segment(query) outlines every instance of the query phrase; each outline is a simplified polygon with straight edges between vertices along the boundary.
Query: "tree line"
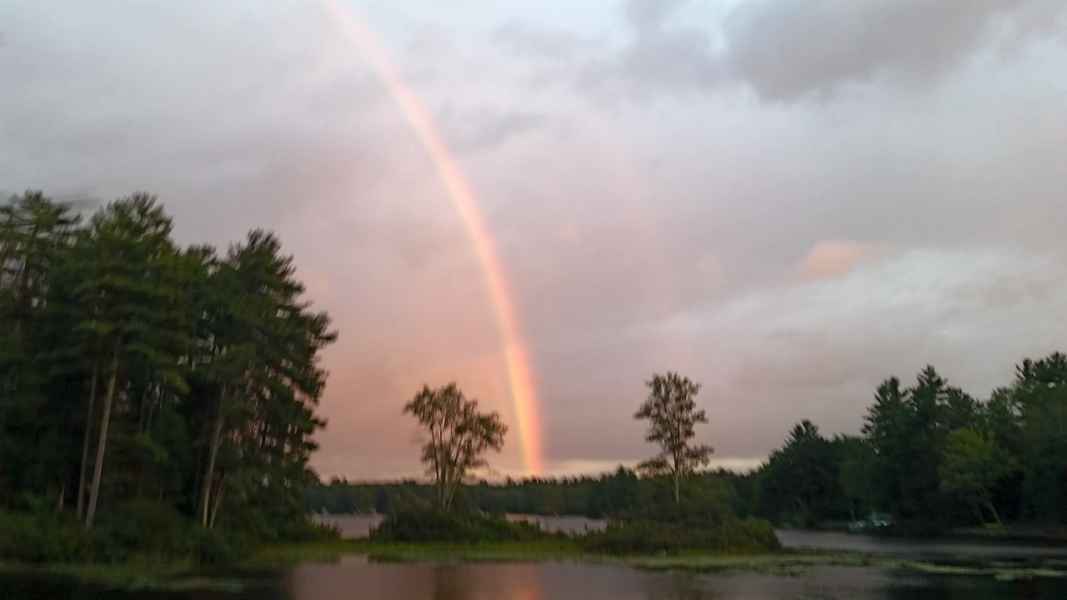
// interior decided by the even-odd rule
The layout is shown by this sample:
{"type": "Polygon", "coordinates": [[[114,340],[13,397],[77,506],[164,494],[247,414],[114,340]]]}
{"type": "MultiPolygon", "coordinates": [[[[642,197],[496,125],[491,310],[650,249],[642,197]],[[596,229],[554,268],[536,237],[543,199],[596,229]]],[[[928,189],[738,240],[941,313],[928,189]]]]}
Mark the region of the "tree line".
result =
{"type": "MultiPolygon", "coordinates": [[[[654,376],[647,384],[649,395],[634,417],[650,420],[646,440],[660,446],[660,453],[634,470],[620,466],[615,472],[591,477],[509,479],[501,483],[478,482],[451,492],[455,505],[495,513],[577,514],[593,517],[634,515],[655,506],[714,504],[742,517],[759,516],[781,524],[811,526],[858,520],[875,511],[893,514],[903,527],[923,532],[964,525],[1024,521],[1047,524],[1067,523],[1067,355],[1055,353],[1037,360],[1025,359],[1016,367],[1014,380],[981,401],[951,384],[931,366],[924,368],[909,387],[893,376],[878,385],[859,434],[824,436],[810,420],[797,423],[784,442],[758,468],[746,473],[700,470],[708,463],[711,447],[694,442],[694,427],[708,419],[693,401],[701,386],[675,373],[654,376]]],[[[434,504],[434,484],[411,481],[378,484],[354,483],[336,479],[308,490],[306,506],[314,512],[381,512],[434,504]]],[[[424,447],[423,459],[439,456],[432,443],[424,447]]],[[[461,395],[453,384],[449,393],[461,395]]]]}
{"type": "Polygon", "coordinates": [[[756,484],[753,500],[759,513],[777,520],[808,524],[848,518],[874,510],[892,513],[899,519],[929,528],[1013,520],[1050,524],[1067,523],[1067,356],[1058,352],[1037,360],[1025,359],[1016,366],[1014,380],[981,401],[948,382],[932,365],[922,369],[911,386],[906,387],[894,376],[879,384],[866,414],[860,435],[824,437],[813,423],[805,420],[794,428],[784,443],[753,476],[756,484]]]}
{"type": "Polygon", "coordinates": [[[454,382],[434,390],[425,385],[403,409],[417,419],[426,437],[421,456],[431,483],[409,481],[381,484],[361,484],[339,479],[309,489],[305,497],[308,511],[337,513],[370,512],[386,513],[434,508],[445,512],[454,508],[502,513],[577,514],[596,516],[635,514],[651,506],[682,505],[684,481],[687,501],[692,504],[695,495],[726,506],[729,499],[718,479],[697,472],[709,462],[713,449],[708,445],[694,442],[696,426],[707,422],[706,411],[697,408],[695,400],[701,385],[674,372],[653,375],[646,383],[648,395],[633,417],[648,422],[646,440],[659,446],[661,452],[631,470],[620,466],[616,472],[595,477],[507,479],[506,484],[491,485],[484,480],[475,485],[461,485],[477,467],[486,466],[485,452],[501,450],[507,429],[496,412],[480,413],[477,400],[467,398],[454,382]]]}
{"type": "Polygon", "coordinates": [[[304,286],[296,277],[294,265],[273,233],[256,229],[222,253],[209,245],[179,246],[172,237],[172,221],[155,197],[140,192],[111,202],[88,215],[33,191],[12,198],[0,208],[0,509],[53,511],[90,529],[102,518],[124,519],[135,506],[159,506],[207,528],[224,525],[270,536],[303,519],[303,489],[314,478],[307,462],[315,446],[311,435],[325,424],[315,413],[327,376],[318,363],[320,351],[336,339],[327,313],[314,311],[303,298],[304,286]]]}

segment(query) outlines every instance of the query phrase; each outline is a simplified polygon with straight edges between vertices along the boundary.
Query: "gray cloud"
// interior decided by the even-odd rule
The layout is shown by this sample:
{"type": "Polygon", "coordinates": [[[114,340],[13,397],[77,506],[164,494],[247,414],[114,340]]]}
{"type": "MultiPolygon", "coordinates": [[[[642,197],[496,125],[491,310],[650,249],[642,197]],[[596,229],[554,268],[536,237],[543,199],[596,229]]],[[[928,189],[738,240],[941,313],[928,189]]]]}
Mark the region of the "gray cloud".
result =
{"type": "Polygon", "coordinates": [[[669,17],[689,0],[625,0],[622,4],[622,11],[628,23],[634,28],[640,31],[659,29],[669,17]]]}
{"type": "Polygon", "coordinates": [[[1038,31],[1029,25],[1035,22],[1053,23],[1064,14],[1064,3],[1053,0],[981,0],[965,2],[943,2],[936,0],[904,0],[892,2],[852,2],[845,0],[812,3],[798,0],[776,1],[761,0],[740,4],[723,25],[727,48],[724,59],[734,77],[748,83],[764,98],[788,99],[814,92],[830,92],[841,85],[866,82],[886,76],[908,81],[929,82],[968,62],[982,47],[993,42],[1016,43],[1038,31]]]}
{"type": "Polygon", "coordinates": [[[578,82],[602,95],[619,93],[619,83],[634,96],[645,98],[664,92],[718,91],[731,84],[750,86],[763,99],[788,101],[811,95],[825,97],[850,84],[864,84],[886,79],[915,86],[932,84],[991,49],[1001,57],[1034,40],[1062,34],[1066,5],[1055,0],[982,0],[971,2],[942,2],[938,0],[903,0],[896,2],[855,2],[844,0],[811,3],[800,0],[758,0],[741,3],[718,22],[709,11],[684,0],[668,2],[633,0],[623,3],[622,14],[631,28],[631,39],[612,55],[592,60],[578,76],[578,82]]]}
{"type": "MultiPolygon", "coordinates": [[[[1062,149],[1067,140],[1062,77],[1067,51],[1057,33],[1058,3],[1031,1],[966,3],[886,2],[746,2],[733,8],[705,2],[588,3],[559,21],[545,8],[504,11],[396,3],[369,8],[366,21],[380,33],[399,71],[426,108],[465,173],[496,245],[528,344],[542,408],[549,466],[556,470],[595,468],[640,459],[650,452],[632,415],[651,372],[674,368],[702,381],[711,423],[702,433],[729,464],[750,464],[778,444],[793,421],[809,417],[830,431],[855,431],[877,381],[892,373],[907,379],[927,361],[978,396],[1010,377],[1013,360],[1053,350],[1067,335],[1054,318],[1066,309],[1062,149]]],[[[158,193],[174,216],[181,241],[226,244],[256,225],[275,228],[293,255],[315,303],[333,314],[342,336],[323,361],[332,374],[321,409],[330,422],[315,462],[324,473],[371,477],[419,473],[414,429],[400,408],[418,386],[455,380],[514,425],[499,334],[477,255],[427,153],[387,92],[334,24],[303,4],[98,4],[55,11],[35,2],[0,5],[0,69],[7,83],[0,107],[0,189],[42,188],[64,198],[108,199],[141,188],[158,193]]],[[[522,471],[518,440],[513,434],[494,468],[522,471]]]]}
{"type": "Polygon", "coordinates": [[[559,61],[573,58],[581,52],[594,49],[601,44],[597,40],[579,35],[567,30],[536,27],[519,20],[511,20],[494,29],[491,35],[492,41],[517,56],[543,60],[559,61]]]}
{"type": "Polygon", "coordinates": [[[520,111],[501,111],[486,107],[481,107],[460,112],[453,110],[441,111],[439,120],[452,149],[462,152],[476,152],[488,150],[521,135],[538,130],[550,125],[551,119],[546,115],[520,111]]]}

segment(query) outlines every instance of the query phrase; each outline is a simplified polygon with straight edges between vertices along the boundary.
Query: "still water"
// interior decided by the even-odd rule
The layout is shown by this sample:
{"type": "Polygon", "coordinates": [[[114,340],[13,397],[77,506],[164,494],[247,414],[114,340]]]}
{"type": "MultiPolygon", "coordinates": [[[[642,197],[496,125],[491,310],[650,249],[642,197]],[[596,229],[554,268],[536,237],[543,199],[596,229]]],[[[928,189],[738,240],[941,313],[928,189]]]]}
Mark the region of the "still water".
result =
{"type": "MultiPolygon", "coordinates": [[[[1067,599],[1067,579],[1045,578],[1026,581],[1001,581],[989,576],[914,575],[880,568],[819,567],[789,576],[729,571],[710,574],[643,571],[619,566],[558,562],[530,563],[431,563],[409,564],[371,562],[360,556],[351,556],[334,563],[308,563],[289,570],[241,577],[245,585],[243,591],[119,592],[46,576],[0,575],[0,600],[44,599],[167,600],[347,600],[384,598],[390,600],[568,600],[651,600],[782,600],[786,599],[863,600],[917,599],[922,600],[1067,599]]],[[[1067,565],[1067,549],[1018,545],[912,541],[828,533],[784,530],[778,533],[785,546],[893,554],[913,558],[932,557],[1011,561],[1041,558],[1067,565]]],[[[378,523],[378,516],[331,517],[347,536],[360,537],[378,523]]],[[[548,523],[555,529],[592,527],[598,523],[567,520],[548,523]]]]}
{"type": "Polygon", "coordinates": [[[872,568],[814,568],[796,576],[737,573],[702,575],[673,572],[649,572],[614,566],[567,563],[488,564],[374,564],[355,556],[330,564],[310,564],[249,581],[249,587],[238,593],[192,591],[182,592],[116,592],[48,579],[0,576],[0,590],[5,600],[37,599],[174,600],[352,600],[356,599],[425,600],[630,600],[772,600],[791,599],[892,600],[901,599],[934,600],[961,599],[986,600],[1014,599],[1061,600],[1067,597],[1067,581],[1058,578],[1006,583],[987,577],[913,576],[872,568]]]}

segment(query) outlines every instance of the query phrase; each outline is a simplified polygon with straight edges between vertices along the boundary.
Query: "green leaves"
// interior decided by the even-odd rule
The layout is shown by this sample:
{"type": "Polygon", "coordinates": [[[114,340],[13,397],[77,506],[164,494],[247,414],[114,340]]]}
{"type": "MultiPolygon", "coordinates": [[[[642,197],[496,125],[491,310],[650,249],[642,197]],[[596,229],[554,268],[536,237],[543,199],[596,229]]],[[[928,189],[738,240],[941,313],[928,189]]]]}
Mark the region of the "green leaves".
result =
{"type": "Polygon", "coordinates": [[[693,445],[689,442],[695,437],[695,424],[708,423],[705,410],[697,410],[694,398],[700,391],[700,385],[674,372],[668,372],[664,375],[655,375],[646,384],[649,389],[649,396],[634,415],[635,419],[650,421],[645,440],[661,445],[662,450],[660,455],[641,464],[641,469],[649,473],[676,472],[681,475],[691,474],[695,469],[708,463],[713,450],[709,445],[693,445]]]}
{"type": "Polygon", "coordinates": [[[429,435],[429,439],[422,448],[422,461],[427,464],[429,474],[433,476],[438,488],[438,507],[444,510],[450,508],[456,489],[470,470],[485,465],[484,454],[490,449],[498,451],[502,448],[507,429],[496,412],[482,413],[478,411],[478,401],[467,399],[454,382],[440,388],[432,389],[425,385],[404,408],[404,413],[412,414],[429,435]]]}
{"type": "MultiPolygon", "coordinates": [[[[310,438],[324,423],[313,413],[327,376],[317,364],[321,350],[336,339],[327,314],[312,311],[290,258],[274,234],[257,229],[221,257],[210,246],[179,247],[171,238],[173,223],[154,196],[139,192],[101,207],[87,222],[37,192],[29,192],[0,207],[0,426],[13,429],[0,432],[0,502],[15,491],[66,488],[66,498],[78,497],[79,476],[97,465],[80,463],[78,447],[104,430],[101,401],[89,412],[90,372],[101,370],[96,396],[111,408],[108,432],[99,439],[109,458],[100,489],[101,507],[115,506],[131,495],[150,493],[188,511],[197,504],[197,489],[209,488],[211,521],[218,517],[223,495],[227,505],[265,511],[262,497],[271,498],[270,509],[286,513],[285,520],[299,519],[300,490],[308,478],[307,461],[316,444],[310,438]],[[203,468],[217,417],[222,419],[218,440],[219,468],[207,475],[203,468]],[[44,437],[60,442],[39,449],[44,437]]],[[[86,444],[85,456],[98,455],[86,444]]]]}

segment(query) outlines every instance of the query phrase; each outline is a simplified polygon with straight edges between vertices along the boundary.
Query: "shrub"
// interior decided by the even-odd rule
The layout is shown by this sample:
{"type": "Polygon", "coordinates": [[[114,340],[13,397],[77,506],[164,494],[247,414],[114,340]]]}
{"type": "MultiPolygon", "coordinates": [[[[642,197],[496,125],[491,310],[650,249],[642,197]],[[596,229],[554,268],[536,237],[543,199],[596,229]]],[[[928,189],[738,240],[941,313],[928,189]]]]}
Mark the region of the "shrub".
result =
{"type": "Polygon", "coordinates": [[[611,554],[631,554],[670,553],[688,550],[698,550],[728,553],[754,553],[770,551],[780,548],[780,544],[769,522],[759,519],[730,517],[718,522],[691,519],[669,520],[635,520],[611,523],[604,531],[591,533],[583,539],[583,548],[589,551],[611,554]]]}
{"type": "Polygon", "coordinates": [[[191,556],[197,546],[197,528],[194,522],[167,505],[146,500],[134,500],[119,505],[102,517],[93,532],[94,558],[106,562],[114,562],[126,560],[135,554],[149,559],[191,556]]]}
{"type": "Polygon", "coordinates": [[[371,539],[378,541],[413,542],[450,542],[465,543],[532,540],[545,536],[539,528],[529,523],[511,523],[500,517],[493,517],[476,513],[452,513],[425,510],[398,512],[388,515],[377,529],[371,532],[371,539]]]}
{"type": "Polygon", "coordinates": [[[52,513],[16,513],[0,512],[0,559],[35,563],[52,562],[73,562],[84,560],[90,553],[89,537],[83,533],[80,525],[76,520],[52,513]]]}

